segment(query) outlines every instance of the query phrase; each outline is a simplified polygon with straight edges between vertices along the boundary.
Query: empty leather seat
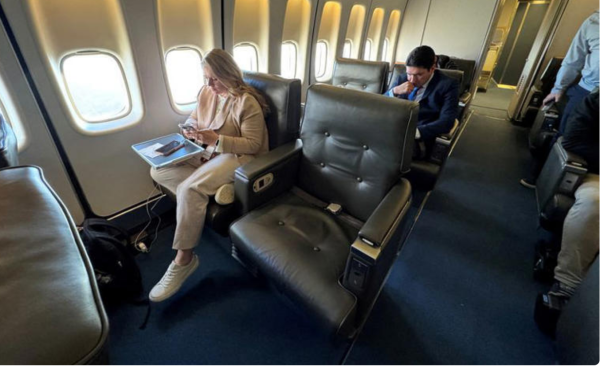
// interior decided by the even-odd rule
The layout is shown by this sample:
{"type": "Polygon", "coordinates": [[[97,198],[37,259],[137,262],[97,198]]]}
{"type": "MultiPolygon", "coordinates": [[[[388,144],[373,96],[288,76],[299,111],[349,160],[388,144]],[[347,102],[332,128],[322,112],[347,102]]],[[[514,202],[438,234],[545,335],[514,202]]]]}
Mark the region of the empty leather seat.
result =
{"type": "Polygon", "coordinates": [[[384,92],[389,66],[389,62],[378,62],[358,60],[352,59],[338,58],[335,64],[333,74],[332,85],[339,87],[363,91],[380,94],[384,92]]]}
{"type": "MultiPolygon", "coordinates": [[[[244,72],[244,81],[261,92],[270,107],[270,111],[265,119],[268,131],[270,149],[273,149],[285,143],[295,140],[298,136],[301,111],[301,84],[299,79],[287,79],[273,75],[260,73],[244,72]]],[[[239,211],[234,204],[223,206],[211,199],[207,209],[206,219],[205,223],[217,232],[225,236],[232,221],[239,215],[239,211]]],[[[176,200],[176,194],[162,186],[163,191],[169,195],[172,199],[176,200]]]]}
{"type": "Polygon", "coordinates": [[[298,306],[316,319],[331,333],[351,337],[365,319],[399,250],[404,216],[410,205],[411,186],[401,175],[409,169],[416,126],[417,103],[323,85],[314,85],[309,88],[300,138],[294,143],[289,143],[258,158],[237,170],[235,182],[236,195],[248,213],[230,226],[230,235],[234,246],[298,306]],[[330,203],[339,204],[342,214],[335,214],[334,206],[324,210],[330,203]],[[261,184],[269,176],[270,185],[261,184]]]}
{"type": "Polygon", "coordinates": [[[46,182],[39,167],[24,166],[4,168],[0,172],[0,298],[0,364],[55,364],[59,365],[93,363],[108,364],[107,352],[108,322],[95,281],[94,273],[74,223],[65,206],[46,182]]]}

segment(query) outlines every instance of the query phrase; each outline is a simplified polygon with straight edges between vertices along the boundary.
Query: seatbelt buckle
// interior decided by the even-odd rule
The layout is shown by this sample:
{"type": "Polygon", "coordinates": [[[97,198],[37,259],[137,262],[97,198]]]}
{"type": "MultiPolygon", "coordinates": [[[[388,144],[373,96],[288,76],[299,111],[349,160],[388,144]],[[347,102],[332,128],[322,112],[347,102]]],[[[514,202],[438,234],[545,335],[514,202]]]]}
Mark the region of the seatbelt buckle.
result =
{"type": "Polygon", "coordinates": [[[342,206],[338,204],[332,203],[331,203],[324,209],[335,215],[338,215],[342,210],[342,206]]]}

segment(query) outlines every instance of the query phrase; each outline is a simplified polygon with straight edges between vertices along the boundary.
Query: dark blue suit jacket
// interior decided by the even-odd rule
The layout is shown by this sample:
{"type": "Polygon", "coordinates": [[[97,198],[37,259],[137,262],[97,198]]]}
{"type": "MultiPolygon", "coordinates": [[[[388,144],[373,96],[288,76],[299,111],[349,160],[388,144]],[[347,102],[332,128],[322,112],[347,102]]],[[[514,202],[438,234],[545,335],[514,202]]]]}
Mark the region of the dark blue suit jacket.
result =
{"type": "MultiPolygon", "coordinates": [[[[422,98],[419,102],[418,127],[422,139],[427,143],[433,142],[438,135],[444,134],[450,132],[458,115],[459,91],[459,86],[457,81],[445,75],[438,70],[434,70],[434,74],[427,87],[422,98]]],[[[392,83],[390,88],[386,94],[392,96],[391,90],[395,87],[404,83],[407,81],[407,74],[402,74],[392,83]]],[[[404,94],[395,97],[404,99],[408,99],[408,94],[404,94]]]]}

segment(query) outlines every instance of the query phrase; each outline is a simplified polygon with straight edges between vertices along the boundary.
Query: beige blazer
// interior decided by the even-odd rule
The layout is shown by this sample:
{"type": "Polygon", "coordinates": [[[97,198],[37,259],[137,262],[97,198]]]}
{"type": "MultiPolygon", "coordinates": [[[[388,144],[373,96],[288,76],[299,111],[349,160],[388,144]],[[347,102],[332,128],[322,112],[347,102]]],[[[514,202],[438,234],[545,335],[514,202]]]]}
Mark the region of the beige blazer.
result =
{"type": "Polygon", "coordinates": [[[247,93],[238,98],[229,96],[218,114],[216,112],[219,99],[208,87],[203,86],[198,95],[198,101],[196,109],[191,113],[190,118],[195,121],[197,130],[208,129],[213,130],[219,134],[219,142],[221,152],[236,154],[242,164],[250,160],[255,156],[268,151],[268,133],[261,107],[255,98],[247,93]]]}

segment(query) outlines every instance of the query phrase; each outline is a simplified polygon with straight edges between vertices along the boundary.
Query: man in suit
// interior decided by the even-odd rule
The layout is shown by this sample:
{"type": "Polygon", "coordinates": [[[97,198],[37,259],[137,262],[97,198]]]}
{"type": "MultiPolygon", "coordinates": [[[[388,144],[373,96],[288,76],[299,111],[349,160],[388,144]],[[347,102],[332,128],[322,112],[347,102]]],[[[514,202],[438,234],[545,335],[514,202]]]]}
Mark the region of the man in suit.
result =
{"type": "Polygon", "coordinates": [[[386,95],[418,102],[420,106],[417,126],[416,139],[420,146],[424,143],[426,150],[426,155],[430,154],[437,136],[451,131],[458,113],[459,86],[456,80],[446,76],[436,69],[436,56],[434,50],[428,46],[420,46],[411,51],[406,61],[406,72],[393,81],[389,90],[386,95]]]}

